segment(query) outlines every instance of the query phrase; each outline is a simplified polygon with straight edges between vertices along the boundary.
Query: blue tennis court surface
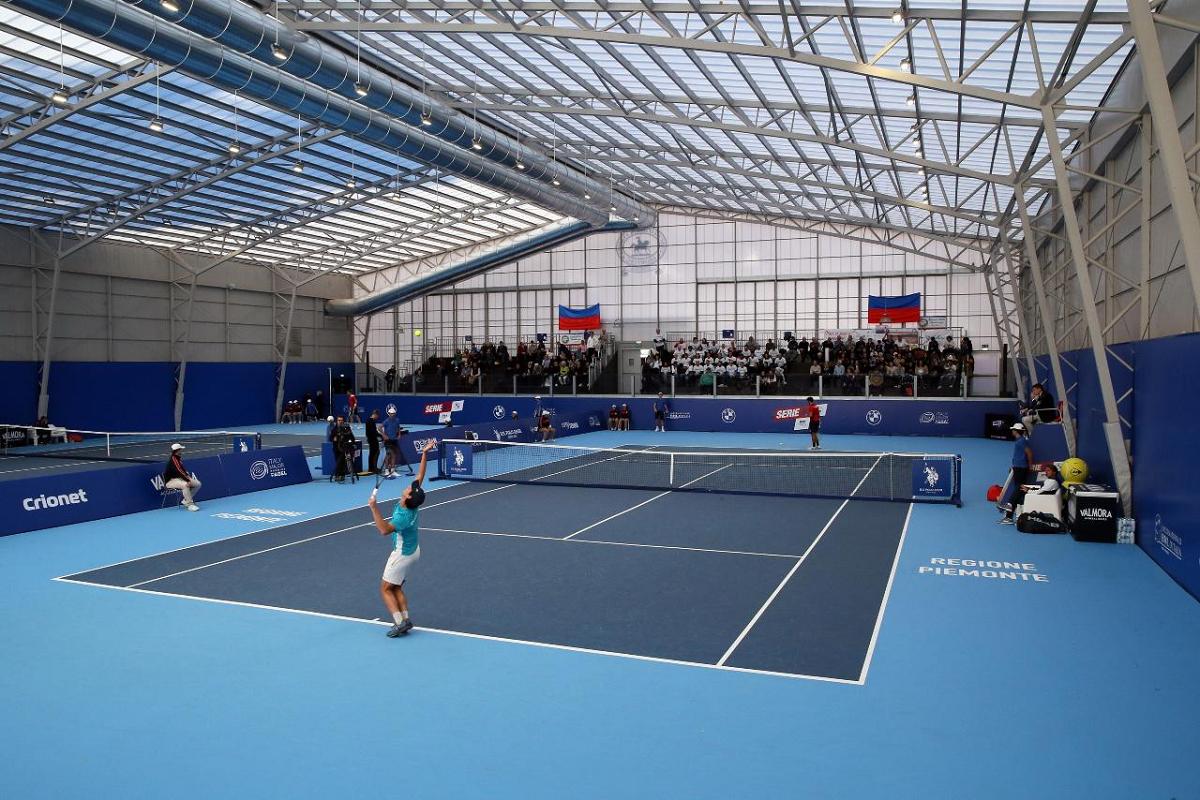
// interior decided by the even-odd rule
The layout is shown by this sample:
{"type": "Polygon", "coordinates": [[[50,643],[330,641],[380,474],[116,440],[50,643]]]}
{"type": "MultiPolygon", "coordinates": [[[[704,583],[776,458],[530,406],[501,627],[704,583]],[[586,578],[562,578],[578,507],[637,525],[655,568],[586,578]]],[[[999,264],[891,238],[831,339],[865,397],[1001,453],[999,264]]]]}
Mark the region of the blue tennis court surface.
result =
{"type": "MultiPolygon", "coordinates": [[[[909,504],[756,496],[733,505],[726,495],[501,483],[497,485],[463,484],[432,493],[420,516],[422,557],[408,586],[419,631],[455,633],[698,665],[859,683],[863,680],[908,515],[909,504]]],[[[379,537],[363,508],[66,576],[72,582],[377,621],[381,611],[376,580],[391,540],[379,537]]]]}

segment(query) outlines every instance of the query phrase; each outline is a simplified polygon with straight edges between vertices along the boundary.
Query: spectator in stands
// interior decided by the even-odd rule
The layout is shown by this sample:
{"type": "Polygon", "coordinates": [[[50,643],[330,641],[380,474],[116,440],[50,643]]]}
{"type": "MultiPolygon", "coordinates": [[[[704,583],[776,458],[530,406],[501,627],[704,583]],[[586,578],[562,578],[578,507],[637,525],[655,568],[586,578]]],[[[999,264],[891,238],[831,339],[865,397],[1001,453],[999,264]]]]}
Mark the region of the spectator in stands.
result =
{"type": "Polygon", "coordinates": [[[968,335],[964,332],[963,336],[961,337],[959,349],[961,354],[966,355],[973,353],[973,345],[971,340],[968,335]]]}
{"type": "Polygon", "coordinates": [[[618,416],[618,430],[627,431],[631,430],[631,415],[627,404],[622,404],[618,416]]]}
{"type": "Polygon", "coordinates": [[[393,391],[393,387],[396,381],[397,373],[395,366],[391,366],[385,373],[385,383],[386,389],[389,393],[393,391]]]}
{"type": "Polygon", "coordinates": [[[377,409],[372,409],[365,423],[365,434],[368,444],[368,460],[367,471],[372,474],[377,474],[379,470],[378,461],[380,453],[380,435],[378,429],[379,413],[377,409]]]}
{"type": "Polygon", "coordinates": [[[1028,483],[1030,470],[1033,463],[1033,455],[1026,436],[1026,427],[1021,423],[1016,423],[1011,428],[1013,443],[1012,457],[1010,463],[1010,475],[1009,482],[1012,491],[1007,502],[1000,505],[1005,514],[998,522],[1002,524],[1013,524],[1013,510],[1023,502],[1024,494],[1024,485],[1028,483]]]}
{"type": "Polygon", "coordinates": [[[1057,407],[1053,397],[1047,392],[1042,384],[1036,382],[1031,388],[1029,400],[1021,406],[1021,419],[1026,428],[1030,429],[1040,422],[1051,422],[1057,420],[1057,407]]]}
{"type": "Polygon", "coordinates": [[[195,497],[202,485],[200,481],[185,468],[182,455],[185,448],[183,444],[175,443],[171,445],[171,456],[161,476],[165,487],[169,489],[181,491],[182,497],[182,506],[192,512],[198,511],[199,507],[194,502],[195,497]]]}

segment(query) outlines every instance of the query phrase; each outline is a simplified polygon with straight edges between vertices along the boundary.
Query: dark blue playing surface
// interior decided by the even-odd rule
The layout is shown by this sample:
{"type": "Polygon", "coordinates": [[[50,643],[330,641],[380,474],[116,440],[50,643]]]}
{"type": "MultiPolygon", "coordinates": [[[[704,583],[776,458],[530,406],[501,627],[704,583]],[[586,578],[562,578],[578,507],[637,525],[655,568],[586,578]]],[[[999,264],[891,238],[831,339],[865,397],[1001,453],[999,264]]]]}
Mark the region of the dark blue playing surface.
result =
{"type": "MultiPolygon", "coordinates": [[[[422,555],[406,586],[417,631],[445,631],[698,664],[849,681],[861,680],[908,510],[908,504],[770,497],[743,497],[555,486],[462,484],[432,493],[420,516],[422,555]]],[[[72,575],[69,580],[373,620],[386,616],[378,592],[379,577],[392,542],[378,534],[363,508],[72,575]]]]}

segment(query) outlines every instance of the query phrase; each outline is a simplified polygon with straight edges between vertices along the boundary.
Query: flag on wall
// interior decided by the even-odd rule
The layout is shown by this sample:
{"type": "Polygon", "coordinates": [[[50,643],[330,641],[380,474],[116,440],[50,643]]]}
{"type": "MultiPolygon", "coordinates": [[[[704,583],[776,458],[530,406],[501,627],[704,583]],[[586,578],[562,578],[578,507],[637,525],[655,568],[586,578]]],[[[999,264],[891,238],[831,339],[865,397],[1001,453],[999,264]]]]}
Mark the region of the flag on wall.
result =
{"type": "Polygon", "coordinates": [[[895,296],[878,296],[870,295],[868,299],[868,316],[867,320],[869,324],[919,322],[921,315],[921,293],[914,293],[909,295],[895,296]]]}
{"type": "Polygon", "coordinates": [[[596,304],[582,309],[575,309],[559,304],[559,330],[593,330],[601,327],[600,304],[596,304]]]}

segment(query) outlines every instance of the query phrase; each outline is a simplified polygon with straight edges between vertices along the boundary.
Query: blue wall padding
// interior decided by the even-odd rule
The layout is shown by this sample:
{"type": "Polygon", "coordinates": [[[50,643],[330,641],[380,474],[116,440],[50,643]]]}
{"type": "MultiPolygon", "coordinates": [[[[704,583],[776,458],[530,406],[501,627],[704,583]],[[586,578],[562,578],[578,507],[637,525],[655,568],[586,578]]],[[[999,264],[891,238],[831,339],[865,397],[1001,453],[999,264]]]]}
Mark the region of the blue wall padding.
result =
{"type": "Polygon", "coordinates": [[[274,415],[276,367],[273,363],[216,363],[190,362],[187,368],[184,409],[182,428],[190,430],[225,427],[236,427],[271,421],[274,415]]]}
{"type": "MultiPolygon", "coordinates": [[[[175,378],[174,365],[169,362],[53,362],[50,372],[48,417],[54,424],[76,429],[130,431],[161,431],[173,429],[173,409],[175,378]]],[[[36,400],[36,379],[27,392],[36,400]]]]}
{"type": "Polygon", "coordinates": [[[0,423],[31,424],[36,420],[37,396],[37,364],[33,362],[0,362],[0,423]]]}
{"type": "Polygon", "coordinates": [[[1185,589],[1200,599],[1200,519],[1197,515],[1196,458],[1200,450],[1200,427],[1196,419],[1200,394],[1200,333],[1147,341],[1138,344],[1134,415],[1133,478],[1138,544],[1185,589]]]}
{"type": "MultiPolygon", "coordinates": [[[[174,362],[81,362],[57,361],[51,363],[48,416],[54,424],[76,429],[140,431],[174,430],[175,366],[174,362]]],[[[188,367],[182,427],[186,429],[230,428],[275,422],[276,363],[231,363],[191,362],[188,367]]],[[[32,362],[0,362],[0,423],[32,424],[36,420],[38,363],[32,362]]],[[[323,364],[301,363],[289,365],[286,384],[297,397],[320,388],[328,393],[328,368],[339,374],[353,375],[353,364],[336,362],[323,364]]]]}

